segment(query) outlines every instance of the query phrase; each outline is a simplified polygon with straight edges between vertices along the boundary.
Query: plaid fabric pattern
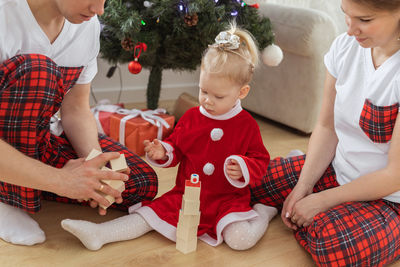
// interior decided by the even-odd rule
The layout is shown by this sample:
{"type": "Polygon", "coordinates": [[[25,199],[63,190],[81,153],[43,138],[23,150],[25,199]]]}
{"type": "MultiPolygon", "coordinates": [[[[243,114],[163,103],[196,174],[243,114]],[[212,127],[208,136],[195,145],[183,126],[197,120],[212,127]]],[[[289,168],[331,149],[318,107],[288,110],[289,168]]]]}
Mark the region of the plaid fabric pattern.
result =
{"type": "MultiPolygon", "coordinates": [[[[61,168],[70,159],[77,157],[65,136],[56,137],[49,132],[49,122],[52,115],[60,108],[64,95],[75,83],[81,73],[82,67],[72,68],[59,67],[50,59],[42,55],[30,54],[16,56],[0,64],[0,137],[25,154],[55,167],[61,168]]],[[[118,208],[125,209],[136,202],[146,199],[151,199],[157,194],[157,178],[155,173],[147,164],[134,154],[104,136],[100,136],[100,142],[104,151],[121,151],[126,155],[127,161],[131,169],[131,179],[125,183],[127,190],[122,194],[125,200],[118,208]]],[[[0,201],[33,213],[40,210],[40,199],[42,195],[41,191],[0,182],[0,201]]],[[[45,193],[46,198],[67,202],[76,202],[55,196],[49,193],[45,193]]]]}
{"type": "Polygon", "coordinates": [[[344,203],[318,215],[314,219],[313,224],[296,232],[295,236],[298,241],[311,255],[318,266],[384,266],[400,258],[400,218],[399,216],[400,208],[399,204],[383,200],[363,202],[350,202],[344,203]]]}
{"type": "MultiPolygon", "coordinates": [[[[296,157],[286,158],[279,157],[270,161],[266,174],[261,182],[250,187],[252,198],[252,204],[261,203],[269,206],[273,206],[281,210],[285,199],[290,193],[297,183],[299,176],[305,160],[305,155],[295,156],[296,157]]],[[[321,178],[316,184],[313,190],[314,192],[318,192],[330,188],[337,186],[336,175],[332,166],[330,165],[321,178]]]]}
{"type": "Polygon", "coordinates": [[[388,106],[377,106],[373,104],[366,98],[360,117],[359,124],[361,128],[364,132],[373,142],[378,143],[386,143],[391,140],[392,134],[394,127],[395,122],[397,117],[399,105],[398,103],[388,106]]]}
{"type": "MultiPolygon", "coordinates": [[[[294,233],[297,240],[310,254],[318,266],[383,266],[400,259],[400,204],[382,200],[365,202],[350,202],[339,205],[327,211],[316,215],[312,224],[308,227],[301,228],[294,233]]],[[[282,209],[283,202],[296,184],[305,160],[305,155],[288,158],[277,158],[271,161],[263,181],[251,188],[253,203],[259,202],[282,209]]],[[[338,186],[333,166],[329,167],[314,187],[313,191],[317,192],[338,186]]]]}
{"type": "MultiPolygon", "coordinates": [[[[103,152],[108,152],[115,151],[124,153],[127,163],[130,168],[130,179],[125,182],[126,190],[122,193],[123,201],[121,204],[112,204],[110,207],[126,211],[132,205],[145,200],[151,200],[156,196],[158,188],[158,182],[157,177],[153,169],[139,157],[125,147],[105,135],[99,134],[99,140],[103,152]]],[[[62,137],[53,136],[59,140],[60,147],[52,151],[52,155],[48,157],[49,160],[48,164],[57,167],[62,167],[69,159],[77,157],[71,145],[70,146],[64,135],[60,136],[62,137]]],[[[49,192],[42,192],[44,198],[48,200],[52,200],[65,203],[71,203],[78,204],[77,200],[70,199],[65,197],[61,197],[49,192]]],[[[83,202],[82,205],[88,205],[88,202],[83,202]]]]}

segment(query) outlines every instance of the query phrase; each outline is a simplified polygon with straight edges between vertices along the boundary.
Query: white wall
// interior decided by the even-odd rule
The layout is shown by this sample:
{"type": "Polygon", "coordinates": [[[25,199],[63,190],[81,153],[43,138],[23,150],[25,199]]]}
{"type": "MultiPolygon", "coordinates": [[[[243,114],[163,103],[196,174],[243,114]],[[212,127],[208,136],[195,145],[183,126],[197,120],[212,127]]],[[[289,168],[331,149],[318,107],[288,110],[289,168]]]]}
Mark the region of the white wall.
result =
{"type": "MultiPolygon", "coordinates": [[[[197,70],[193,72],[176,72],[168,70],[164,70],[162,79],[160,99],[163,100],[176,99],[181,93],[186,92],[196,96],[198,92],[199,71],[197,70]]],[[[149,74],[149,70],[144,69],[138,74],[131,74],[128,70],[127,64],[120,65],[123,87],[121,97],[121,102],[127,103],[146,102],[146,91],[149,74]]],[[[100,58],[98,60],[98,72],[92,84],[94,94],[97,100],[108,99],[114,104],[117,100],[120,88],[120,78],[118,68],[111,78],[107,78],[106,74],[110,66],[108,62],[100,58]]],[[[95,104],[93,98],[91,98],[91,105],[95,104]]]]}

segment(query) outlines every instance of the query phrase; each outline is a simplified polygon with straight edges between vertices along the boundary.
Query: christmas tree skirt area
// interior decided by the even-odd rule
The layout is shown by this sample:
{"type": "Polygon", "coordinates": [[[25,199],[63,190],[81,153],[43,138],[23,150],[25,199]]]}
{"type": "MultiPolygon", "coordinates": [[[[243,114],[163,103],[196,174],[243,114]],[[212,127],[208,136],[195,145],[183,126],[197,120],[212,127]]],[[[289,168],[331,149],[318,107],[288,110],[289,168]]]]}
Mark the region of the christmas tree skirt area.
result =
{"type": "MultiPolygon", "coordinates": [[[[231,249],[224,243],[217,247],[212,247],[198,240],[197,251],[185,255],[175,249],[175,243],[171,241],[154,231],[148,233],[137,239],[107,244],[97,251],[91,251],[85,248],[77,238],[62,229],[60,224],[61,220],[66,218],[86,220],[99,223],[125,215],[126,213],[110,209],[106,216],[99,216],[96,210],[83,206],[44,201],[42,211],[32,216],[38,223],[46,234],[46,242],[30,247],[13,245],[0,240],[0,266],[27,266],[31,267],[40,266],[83,266],[87,267],[96,266],[191,266],[216,266],[220,267],[267,266],[302,266],[306,267],[314,265],[311,258],[302,247],[298,245],[293,236],[292,231],[285,227],[278,214],[272,221],[266,233],[254,247],[246,251],[235,251],[231,249]]],[[[285,155],[294,149],[306,150],[309,136],[300,135],[296,132],[288,128],[260,117],[255,116],[260,128],[264,143],[270,153],[272,158],[285,155]]],[[[177,170],[177,166],[173,168],[154,168],[159,178],[159,187],[158,196],[162,195],[173,187],[177,170]]],[[[160,107],[173,110],[175,101],[160,101],[160,107]]],[[[128,108],[145,108],[145,104],[128,104],[128,108]]],[[[400,267],[400,262],[390,265],[400,267]]]]}

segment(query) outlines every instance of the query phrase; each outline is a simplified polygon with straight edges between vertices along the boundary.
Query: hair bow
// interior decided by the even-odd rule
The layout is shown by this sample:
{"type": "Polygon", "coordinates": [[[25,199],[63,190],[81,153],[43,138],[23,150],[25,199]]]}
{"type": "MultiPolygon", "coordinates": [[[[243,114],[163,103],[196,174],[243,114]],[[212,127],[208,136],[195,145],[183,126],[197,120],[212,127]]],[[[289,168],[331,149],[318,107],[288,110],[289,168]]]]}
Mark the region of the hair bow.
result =
{"type": "Polygon", "coordinates": [[[238,49],[240,45],[240,38],[236,35],[226,31],[222,31],[224,32],[220,32],[215,39],[215,41],[218,46],[219,47],[229,49],[238,49]]]}

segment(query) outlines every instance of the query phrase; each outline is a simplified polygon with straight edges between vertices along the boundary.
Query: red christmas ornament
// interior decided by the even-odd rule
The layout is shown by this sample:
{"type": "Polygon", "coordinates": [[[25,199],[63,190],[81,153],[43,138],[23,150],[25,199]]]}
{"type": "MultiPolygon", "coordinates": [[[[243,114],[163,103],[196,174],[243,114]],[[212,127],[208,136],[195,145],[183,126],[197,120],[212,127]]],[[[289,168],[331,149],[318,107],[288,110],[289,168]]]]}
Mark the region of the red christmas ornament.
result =
{"type": "Polygon", "coordinates": [[[142,68],[141,64],[137,61],[137,58],[135,58],[135,60],[130,62],[128,66],[128,70],[133,74],[137,74],[141,72],[142,68]]]}
{"type": "Polygon", "coordinates": [[[257,3],[250,6],[257,9],[259,8],[259,4],[257,3]]]}
{"type": "Polygon", "coordinates": [[[128,70],[133,74],[137,74],[141,72],[142,68],[141,64],[138,61],[139,58],[142,51],[143,49],[144,53],[147,49],[147,45],[144,43],[138,43],[134,48],[134,60],[130,62],[128,66],[128,70]]]}

